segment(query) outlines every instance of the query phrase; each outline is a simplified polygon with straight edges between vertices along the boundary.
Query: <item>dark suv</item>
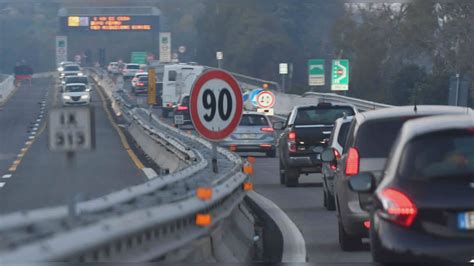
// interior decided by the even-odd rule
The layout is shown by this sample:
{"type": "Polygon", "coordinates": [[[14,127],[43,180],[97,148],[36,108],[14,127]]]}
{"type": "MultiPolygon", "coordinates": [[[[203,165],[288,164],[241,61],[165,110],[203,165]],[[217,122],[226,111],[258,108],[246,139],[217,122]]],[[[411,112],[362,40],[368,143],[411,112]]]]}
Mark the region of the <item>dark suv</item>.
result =
{"type": "Polygon", "coordinates": [[[320,156],[329,137],[333,128],[335,120],[345,115],[351,116],[357,113],[356,108],[350,105],[323,103],[317,105],[299,106],[294,107],[285,124],[277,123],[274,124],[275,130],[284,129],[278,140],[278,146],[280,157],[280,183],[290,187],[297,186],[300,174],[321,173],[322,167],[322,162],[320,156]]]}

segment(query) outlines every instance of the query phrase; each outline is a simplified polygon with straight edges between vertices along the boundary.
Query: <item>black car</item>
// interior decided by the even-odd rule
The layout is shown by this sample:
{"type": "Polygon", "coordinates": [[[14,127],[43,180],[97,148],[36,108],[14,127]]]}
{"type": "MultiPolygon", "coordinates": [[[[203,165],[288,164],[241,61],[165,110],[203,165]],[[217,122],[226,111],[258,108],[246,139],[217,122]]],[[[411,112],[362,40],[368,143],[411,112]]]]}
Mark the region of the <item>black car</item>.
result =
{"type": "Polygon", "coordinates": [[[321,173],[322,169],[322,163],[320,155],[324,148],[334,126],[334,121],[343,116],[352,116],[357,112],[354,106],[349,105],[325,103],[319,103],[318,105],[298,106],[294,107],[287,120],[285,126],[278,122],[273,124],[276,130],[284,129],[278,140],[278,146],[280,157],[280,183],[290,187],[297,186],[300,174],[321,173]]]}
{"type": "Polygon", "coordinates": [[[148,92],[148,76],[141,76],[143,77],[139,77],[138,81],[134,84],[136,85],[132,87],[132,93],[136,95],[143,94],[147,94],[148,92]]]}
{"type": "Polygon", "coordinates": [[[474,254],[474,115],[458,115],[456,116],[442,116],[416,119],[405,123],[393,147],[380,185],[376,188],[376,178],[370,173],[363,173],[351,177],[349,183],[352,190],[359,192],[369,192],[375,190],[374,196],[368,201],[360,203],[363,208],[370,211],[370,236],[373,261],[385,263],[416,262],[429,263],[451,262],[466,263],[473,262],[474,254]]]}

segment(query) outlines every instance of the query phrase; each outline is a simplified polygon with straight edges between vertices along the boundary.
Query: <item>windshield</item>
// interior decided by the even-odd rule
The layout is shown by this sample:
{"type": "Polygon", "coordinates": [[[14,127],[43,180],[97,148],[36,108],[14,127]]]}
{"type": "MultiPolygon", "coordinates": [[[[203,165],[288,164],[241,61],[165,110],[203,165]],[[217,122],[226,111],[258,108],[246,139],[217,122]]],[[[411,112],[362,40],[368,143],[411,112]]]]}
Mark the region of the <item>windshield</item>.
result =
{"type": "Polygon", "coordinates": [[[460,176],[465,177],[471,177],[474,173],[474,136],[471,131],[463,130],[447,131],[434,133],[420,136],[409,142],[404,149],[399,168],[399,175],[403,178],[421,181],[427,181],[436,178],[452,179],[460,176]]]}
{"type": "Polygon", "coordinates": [[[71,66],[65,66],[64,69],[66,71],[78,71],[81,69],[77,66],[73,66],[75,65],[71,66]]]}
{"type": "Polygon", "coordinates": [[[86,91],[86,87],[82,85],[69,85],[71,86],[66,86],[65,91],[66,92],[82,92],[86,91]]]}
{"type": "Polygon", "coordinates": [[[315,125],[319,124],[328,125],[332,125],[337,119],[345,115],[349,116],[354,115],[353,109],[349,107],[306,107],[304,108],[298,108],[298,109],[294,124],[297,125],[315,125]]]}
{"type": "Polygon", "coordinates": [[[69,77],[67,78],[66,79],[66,84],[73,83],[82,83],[87,85],[88,83],[88,78],[86,77],[69,77]]]}
{"type": "Polygon", "coordinates": [[[127,65],[126,68],[129,69],[137,70],[140,69],[139,65],[127,65]]]}

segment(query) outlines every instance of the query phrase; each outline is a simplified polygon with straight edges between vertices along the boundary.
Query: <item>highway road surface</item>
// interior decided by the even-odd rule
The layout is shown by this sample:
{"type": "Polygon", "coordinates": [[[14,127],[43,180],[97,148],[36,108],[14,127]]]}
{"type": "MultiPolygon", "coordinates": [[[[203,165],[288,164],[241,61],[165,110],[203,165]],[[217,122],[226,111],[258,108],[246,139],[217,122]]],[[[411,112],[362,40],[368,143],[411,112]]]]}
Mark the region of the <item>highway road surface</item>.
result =
{"type": "MultiPolygon", "coordinates": [[[[371,263],[370,249],[367,243],[363,250],[351,252],[345,252],[340,249],[338,242],[337,219],[334,211],[327,211],[323,205],[323,193],[322,182],[320,174],[315,174],[301,177],[299,186],[295,188],[289,188],[279,184],[279,158],[269,158],[264,156],[263,153],[241,153],[242,156],[256,156],[256,161],[254,167],[255,174],[250,178],[253,182],[255,191],[274,202],[296,225],[301,232],[305,240],[308,262],[313,263],[349,263],[347,265],[359,263],[364,264],[371,263]]],[[[146,107],[146,95],[135,96],[131,94],[131,86],[129,81],[125,81],[124,88],[132,102],[138,103],[142,107],[146,107]]],[[[185,125],[182,130],[193,130],[193,125],[185,125]]],[[[173,124],[172,117],[164,120],[169,124],[173,124]]],[[[153,109],[154,113],[160,114],[159,109],[153,109]]],[[[369,243],[367,238],[364,242],[369,243]]]]}
{"type": "Polygon", "coordinates": [[[92,92],[92,105],[95,109],[96,147],[94,151],[79,153],[69,160],[64,153],[54,153],[49,151],[46,125],[48,110],[55,105],[58,96],[54,79],[48,79],[34,79],[31,86],[27,84],[21,86],[9,101],[0,109],[0,124],[3,128],[0,132],[0,214],[29,209],[67,204],[72,197],[81,200],[96,197],[127,187],[145,182],[146,178],[142,171],[138,168],[140,162],[134,162],[124,148],[116,127],[108,116],[103,106],[103,102],[96,90],[92,92]]]}

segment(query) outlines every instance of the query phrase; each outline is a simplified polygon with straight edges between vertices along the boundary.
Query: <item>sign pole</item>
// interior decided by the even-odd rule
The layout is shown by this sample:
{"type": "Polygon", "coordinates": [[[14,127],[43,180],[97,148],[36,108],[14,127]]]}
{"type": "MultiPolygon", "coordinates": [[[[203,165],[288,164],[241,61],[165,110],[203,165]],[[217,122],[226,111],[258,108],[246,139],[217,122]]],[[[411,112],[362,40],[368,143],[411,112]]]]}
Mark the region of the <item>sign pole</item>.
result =
{"type": "Polygon", "coordinates": [[[286,93],[286,87],[285,84],[286,86],[285,81],[285,74],[282,74],[282,87],[283,93],[286,93]]]}
{"type": "Polygon", "coordinates": [[[72,151],[67,151],[66,154],[67,167],[68,169],[70,180],[70,190],[68,202],[68,215],[70,220],[73,221],[77,218],[76,199],[76,194],[74,182],[75,181],[74,174],[74,163],[75,153],[72,151]]]}
{"type": "Polygon", "coordinates": [[[217,156],[217,142],[213,141],[212,144],[212,168],[214,173],[218,173],[217,156]]]}

